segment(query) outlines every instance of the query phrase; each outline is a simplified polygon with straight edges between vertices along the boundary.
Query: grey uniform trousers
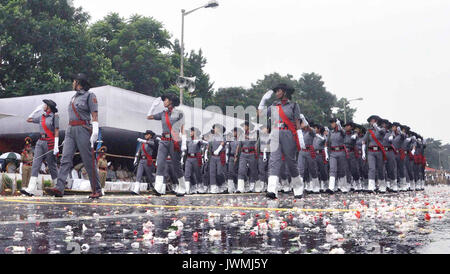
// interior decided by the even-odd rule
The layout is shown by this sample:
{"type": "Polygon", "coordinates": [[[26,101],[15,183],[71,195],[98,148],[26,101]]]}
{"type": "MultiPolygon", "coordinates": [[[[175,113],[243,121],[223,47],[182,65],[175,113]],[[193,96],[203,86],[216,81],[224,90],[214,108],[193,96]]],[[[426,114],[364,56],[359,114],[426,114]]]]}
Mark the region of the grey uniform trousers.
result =
{"type": "Polygon", "coordinates": [[[258,178],[258,163],[255,154],[243,153],[241,153],[239,160],[238,179],[245,180],[247,176],[248,173],[250,173],[249,180],[249,182],[255,183],[258,178]]]}
{"type": "Polygon", "coordinates": [[[313,179],[318,178],[318,171],[317,164],[316,160],[312,158],[311,153],[306,151],[301,151],[299,154],[298,160],[298,164],[300,176],[304,178],[308,176],[308,179],[313,179]]]}
{"type": "Polygon", "coordinates": [[[155,168],[153,164],[150,166],[147,165],[147,160],[145,159],[141,159],[139,162],[137,169],[136,180],[137,182],[141,182],[144,173],[144,171],[146,175],[149,182],[150,183],[154,182],[154,177],[153,173],[155,168]]]}
{"type": "Polygon", "coordinates": [[[414,161],[409,158],[407,155],[404,161],[405,169],[404,167],[406,177],[406,181],[410,182],[414,180],[413,167],[414,161]]]}
{"type": "Polygon", "coordinates": [[[287,173],[293,178],[299,177],[299,171],[296,159],[297,153],[297,147],[295,141],[294,141],[292,132],[288,130],[273,130],[270,136],[271,139],[270,148],[271,153],[269,161],[269,176],[280,176],[283,162],[287,165],[286,166],[287,173]],[[282,157],[284,154],[285,161],[282,161],[282,157]]]}
{"type": "Polygon", "coordinates": [[[399,181],[404,178],[405,178],[405,162],[406,158],[402,160],[401,157],[400,153],[396,154],[398,155],[395,155],[396,164],[397,176],[397,180],[399,181]]]}
{"type": "Polygon", "coordinates": [[[369,179],[368,178],[368,166],[367,161],[363,160],[361,156],[357,159],[359,171],[360,177],[360,179],[365,180],[369,179]]]}
{"type": "Polygon", "coordinates": [[[353,153],[355,152],[349,152],[348,154],[348,158],[346,158],[347,162],[347,167],[346,172],[347,182],[350,183],[351,183],[351,179],[352,177],[354,181],[358,180],[360,177],[358,165],[358,162],[355,154],[353,153]]]}
{"type": "Polygon", "coordinates": [[[173,167],[174,174],[178,179],[183,177],[184,175],[181,164],[181,151],[175,151],[174,147],[174,143],[171,141],[160,141],[158,148],[157,163],[157,173],[156,171],[157,176],[164,176],[165,167],[167,163],[166,159],[169,154],[171,158],[171,163],[173,167]]]}
{"type": "Polygon", "coordinates": [[[315,160],[317,165],[318,175],[320,181],[328,181],[328,168],[327,164],[324,163],[324,160],[322,155],[318,154],[315,160]]]}
{"type": "Polygon", "coordinates": [[[196,158],[188,158],[186,159],[185,168],[185,181],[191,183],[191,185],[201,184],[202,180],[201,170],[201,166],[199,166],[198,159],[196,158]]]}
{"type": "Polygon", "coordinates": [[[268,178],[268,161],[270,157],[269,155],[271,155],[268,152],[266,157],[267,157],[266,161],[264,161],[263,155],[260,155],[259,159],[258,157],[258,170],[259,180],[262,182],[267,182],[268,178]]]}
{"type": "Polygon", "coordinates": [[[386,153],[387,157],[387,161],[385,162],[385,166],[387,177],[386,179],[391,181],[395,181],[397,178],[397,167],[396,156],[394,151],[387,151],[386,153]]]}
{"type": "Polygon", "coordinates": [[[228,160],[227,171],[227,180],[233,180],[235,183],[237,180],[238,169],[239,165],[238,166],[239,161],[235,164],[234,160],[235,158],[234,156],[230,156],[228,160]]]}
{"type": "MultiPolygon", "coordinates": [[[[57,179],[58,175],[58,173],[56,161],[56,157],[53,153],[53,151],[49,153],[47,142],[42,140],[38,140],[38,141],[35,148],[34,157],[32,165],[31,176],[34,177],[38,177],[41,166],[44,159],[45,158],[48,165],[48,167],[52,180],[57,179]],[[44,156],[41,156],[45,154],[46,153],[48,153],[44,156]]],[[[55,144],[56,147],[59,144],[55,144]]]]}
{"type": "Polygon", "coordinates": [[[368,161],[369,171],[368,176],[369,180],[376,180],[376,179],[380,180],[384,180],[385,176],[384,175],[384,164],[383,155],[381,151],[374,152],[369,150],[368,155],[368,161]]]}
{"type": "Polygon", "coordinates": [[[66,184],[66,180],[69,173],[73,166],[73,157],[77,149],[79,150],[81,158],[90,180],[93,193],[101,193],[101,187],[98,174],[96,161],[94,157],[94,151],[91,147],[90,139],[91,133],[89,129],[83,126],[69,126],[66,131],[64,142],[63,151],[59,173],[56,188],[63,193],[66,184]]]}
{"type": "Polygon", "coordinates": [[[210,160],[209,161],[209,168],[210,182],[209,180],[210,185],[214,185],[219,186],[225,181],[225,172],[226,166],[222,165],[220,156],[212,155],[210,160]]]}
{"type": "Polygon", "coordinates": [[[340,178],[344,177],[347,169],[347,161],[345,151],[335,151],[331,150],[330,155],[330,163],[329,161],[330,169],[330,177],[339,178],[340,178]]]}

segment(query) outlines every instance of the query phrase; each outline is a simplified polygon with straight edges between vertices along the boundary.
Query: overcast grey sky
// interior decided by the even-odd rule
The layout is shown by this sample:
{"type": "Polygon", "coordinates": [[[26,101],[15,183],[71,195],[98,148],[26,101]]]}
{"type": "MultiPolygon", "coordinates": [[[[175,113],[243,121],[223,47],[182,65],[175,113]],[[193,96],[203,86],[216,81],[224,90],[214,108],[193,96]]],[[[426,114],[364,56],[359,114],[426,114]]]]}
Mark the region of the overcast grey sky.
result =
{"type": "MultiPolygon", "coordinates": [[[[351,102],[352,106],[358,108],[354,122],[362,123],[370,114],[377,114],[392,121],[397,121],[411,126],[413,130],[424,136],[450,142],[450,127],[448,126],[450,99],[450,1],[443,0],[224,0],[219,0],[220,6],[215,9],[202,9],[186,17],[185,41],[187,50],[202,48],[208,63],[205,69],[215,83],[214,88],[237,86],[248,87],[266,74],[274,72],[294,75],[297,79],[303,72],[316,72],[323,76],[327,89],[339,97],[355,98],[363,97],[364,101],[351,102]]],[[[82,6],[92,17],[92,23],[111,12],[117,12],[125,18],[135,13],[153,17],[162,22],[175,39],[181,36],[181,8],[189,10],[205,4],[208,0],[169,0],[165,1],[145,0],[74,0],[75,6],[82,6]]]]}

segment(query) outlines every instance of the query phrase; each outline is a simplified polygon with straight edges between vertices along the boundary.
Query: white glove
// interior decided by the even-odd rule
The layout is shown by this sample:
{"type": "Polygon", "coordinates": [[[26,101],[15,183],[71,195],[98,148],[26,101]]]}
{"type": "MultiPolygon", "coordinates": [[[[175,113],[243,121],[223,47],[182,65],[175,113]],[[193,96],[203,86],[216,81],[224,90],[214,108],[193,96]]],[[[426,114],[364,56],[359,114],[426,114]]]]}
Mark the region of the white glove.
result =
{"type": "Polygon", "coordinates": [[[137,164],[137,157],[135,157],[134,160],[133,165],[136,166],[137,164]]]}
{"type": "Polygon", "coordinates": [[[328,147],[326,147],[324,148],[325,152],[325,157],[326,161],[329,161],[328,147]]]}
{"type": "Polygon", "coordinates": [[[208,159],[208,153],[206,152],[204,157],[204,161],[206,162],[210,161],[208,159]]]}
{"type": "Polygon", "coordinates": [[[411,151],[412,155],[415,155],[415,149],[414,149],[411,151]]]}
{"type": "Polygon", "coordinates": [[[306,126],[309,126],[309,123],[303,114],[300,114],[300,118],[302,119],[306,126]]]}
{"type": "MultiPolygon", "coordinates": [[[[19,174],[22,175],[22,170],[23,164],[21,161],[19,168],[19,174]]],[[[1,169],[1,164],[0,166],[0,171],[1,169]]]]}
{"type": "Polygon", "coordinates": [[[146,140],[139,138],[136,140],[140,143],[147,143],[147,140],[146,140]]]}
{"type": "Polygon", "coordinates": [[[394,137],[392,134],[388,139],[390,140],[388,141],[393,141],[394,137]]]}
{"type": "Polygon", "coordinates": [[[267,148],[265,148],[263,154],[263,162],[267,162],[267,148]]]}
{"type": "Polygon", "coordinates": [[[98,137],[99,127],[98,122],[94,122],[96,121],[92,122],[92,126],[93,126],[92,130],[92,134],[90,138],[91,146],[93,148],[96,141],[97,141],[98,137]]]}
{"type": "Polygon", "coordinates": [[[157,97],[159,98],[156,98],[153,102],[147,115],[147,116],[151,116],[151,115],[155,114],[154,111],[157,106],[161,104],[163,104],[163,102],[161,98],[162,97],[157,97]]]}
{"type": "Polygon", "coordinates": [[[411,139],[414,141],[416,141],[416,137],[414,135],[411,139]]]}
{"type": "Polygon", "coordinates": [[[35,114],[39,112],[39,111],[43,111],[43,108],[45,104],[42,104],[37,107],[36,108],[28,117],[29,118],[33,118],[35,114]]]}
{"type": "Polygon", "coordinates": [[[274,90],[270,90],[266,92],[264,96],[263,96],[259,105],[258,108],[260,110],[264,109],[265,106],[267,101],[270,99],[274,92],[272,91],[274,90]]]}
{"type": "Polygon", "coordinates": [[[378,128],[378,126],[376,122],[373,124],[374,129],[375,128],[378,128]]]}
{"type": "Polygon", "coordinates": [[[401,134],[402,130],[401,132],[401,127],[397,127],[397,134],[401,134]]]}
{"type": "Polygon", "coordinates": [[[407,143],[408,142],[412,141],[411,140],[410,136],[409,138],[406,138],[407,143]]]}
{"type": "Polygon", "coordinates": [[[324,128],[326,132],[330,132],[329,128],[327,127],[324,128]]]}
{"type": "Polygon", "coordinates": [[[161,138],[160,137],[156,137],[156,140],[161,141],[161,138]]]}
{"type": "Polygon", "coordinates": [[[351,138],[351,139],[356,140],[357,138],[357,134],[356,133],[352,135],[351,138]]]}
{"type": "Polygon", "coordinates": [[[181,165],[185,164],[184,163],[184,160],[185,152],[183,152],[181,156],[181,165]]]}
{"type": "Polygon", "coordinates": [[[214,150],[214,155],[218,156],[223,148],[223,147],[221,144],[215,152],[214,150]]]}
{"type": "Polygon", "coordinates": [[[323,141],[325,138],[319,134],[316,134],[316,137],[323,141]]]}
{"type": "Polygon", "coordinates": [[[364,160],[366,160],[366,154],[365,149],[366,151],[366,146],[364,143],[362,146],[362,160],[366,161],[364,160]]]}
{"type": "Polygon", "coordinates": [[[304,142],[304,138],[302,130],[297,130],[298,137],[301,148],[304,149],[306,148],[306,146],[304,142]]]}
{"type": "Polygon", "coordinates": [[[55,137],[54,141],[54,145],[53,154],[56,155],[59,153],[59,137],[55,137]]]}
{"type": "Polygon", "coordinates": [[[182,151],[186,151],[187,149],[187,139],[186,135],[182,135],[182,144],[181,149],[182,151]]]}

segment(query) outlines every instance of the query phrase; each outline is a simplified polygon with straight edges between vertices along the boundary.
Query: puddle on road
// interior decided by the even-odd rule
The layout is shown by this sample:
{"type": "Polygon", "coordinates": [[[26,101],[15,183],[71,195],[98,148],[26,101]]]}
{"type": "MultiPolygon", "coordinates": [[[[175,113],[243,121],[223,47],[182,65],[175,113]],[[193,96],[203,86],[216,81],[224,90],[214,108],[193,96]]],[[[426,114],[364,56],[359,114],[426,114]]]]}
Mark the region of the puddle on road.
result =
{"type": "MultiPolygon", "coordinates": [[[[310,195],[298,201],[289,195],[281,195],[279,200],[271,201],[260,195],[227,196],[163,197],[106,197],[98,203],[131,203],[148,204],[148,207],[78,204],[73,205],[13,203],[0,199],[0,252],[7,253],[94,253],[179,253],[184,254],[211,253],[215,254],[316,253],[450,253],[450,236],[448,212],[441,210],[450,207],[450,186],[433,186],[422,192],[378,195],[362,194],[310,195]],[[265,208],[300,209],[333,209],[334,211],[315,212],[288,210],[273,211],[265,208]],[[172,205],[195,206],[195,208],[163,208],[159,205],[168,206],[172,205]],[[232,207],[249,207],[253,209],[232,209],[232,207]],[[430,209],[425,212],[416,209],[430,209]]],[[[41,198],[40,202],[88,203],[87,199],[80,196],[61,199],[41,198]]],[[[37,199],[17,198],[26,201],[38,201],[37,199]]]]}

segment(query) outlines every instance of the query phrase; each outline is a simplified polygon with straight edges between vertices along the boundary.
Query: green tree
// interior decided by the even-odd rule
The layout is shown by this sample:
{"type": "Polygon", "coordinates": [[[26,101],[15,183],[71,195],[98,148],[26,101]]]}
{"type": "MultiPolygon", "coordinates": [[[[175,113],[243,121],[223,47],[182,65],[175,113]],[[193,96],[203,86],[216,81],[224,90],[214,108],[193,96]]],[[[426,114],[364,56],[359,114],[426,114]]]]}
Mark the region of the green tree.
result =
{"type": "Polygon", "coordinates": [[[162,24],[151,17],[146,17],[135,15],[126,20],[115,13],[106,16],[104,19],[97,22],[90,27],[89,34],[98,53],[104,53],[106,57],[111,60],[113,68],[119,72],[126,80],[132,83],[131,88],[138,92],[154,96],[159,96],[173,85],[176,81],[178,70],[171,64],[171,52],[172,46],[169,33],[164,29],[162,24]],[[162,52],[167,50],[167,54],[162,52]]]}
{"type": "Polygon", "coordinates": [[[353,121],[354,114],[356,113],[357,109],[353,108],[351,108],[347,99],[345,98],[341,98],[336,102],[335,107],[339,108],[338,109],[337,113],[335,116],[343,121],[345,121],[344,117],[346,112],[347,121],[353,121]],[[344,104],[345,106],[345,113],[344,110],[344,104]]]}
{"type": "Polygon", "coordinates": [[[95,85],[111,84],[121,86],[127,86],[127,84],[119,74],[112,67],[110,62],[103,54],[95,54],[87,36],[87,22],[90,16],[79,8],[75,8],[69,5],[67,1],[59,0],[0,0],[0,7],[0,54],[1,58],[0,79],[1,97],[19,96],[48,93],[65,89],[71,90],[71,74],[82,71],[89,74],[91,82],[95,85]]]}

